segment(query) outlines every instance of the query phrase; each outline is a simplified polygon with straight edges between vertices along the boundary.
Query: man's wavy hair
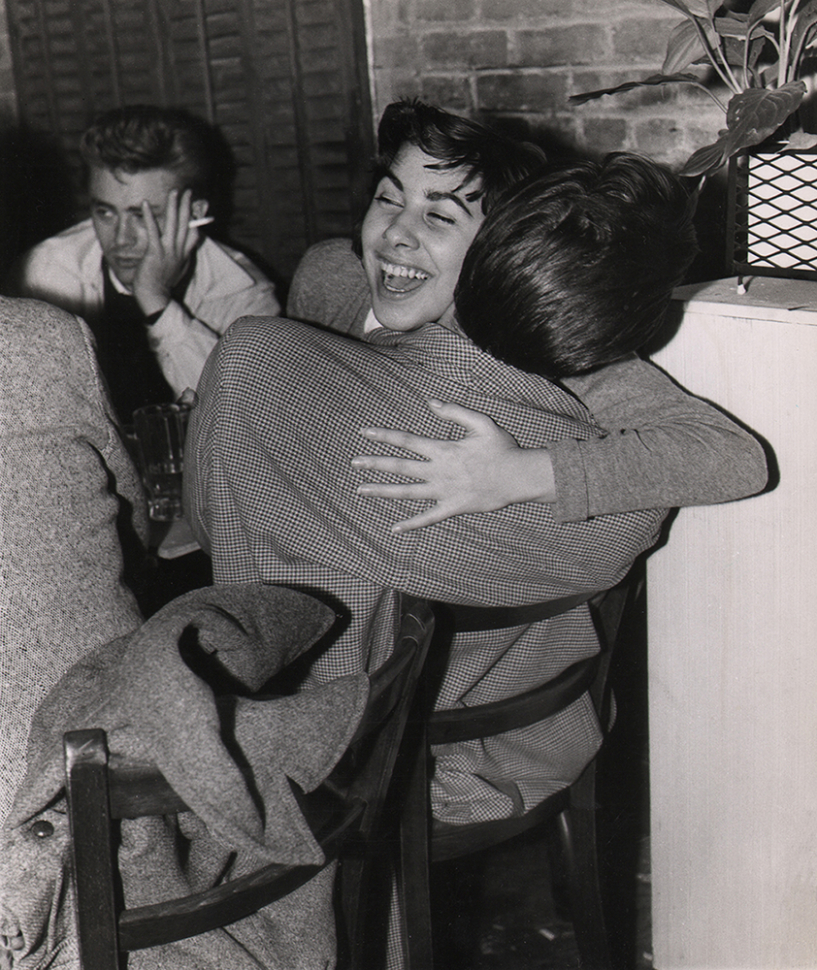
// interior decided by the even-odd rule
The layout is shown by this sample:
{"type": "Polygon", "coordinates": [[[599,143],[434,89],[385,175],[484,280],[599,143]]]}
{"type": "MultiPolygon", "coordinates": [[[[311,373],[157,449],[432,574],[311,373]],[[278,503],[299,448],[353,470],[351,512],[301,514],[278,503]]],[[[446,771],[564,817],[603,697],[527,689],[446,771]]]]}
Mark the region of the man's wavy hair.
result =
{"type": "Polygon", "coordinates": [[[130,174],[155,169],[166,169],[175,172],[183,189],[189,188],[195,198],[208,198],[214,193],[215,167],[218,151],[214,152],[215,136],[207,124],[184,110],[148,105],[131,105],[110,110],[102,115],[84,132],[80,145],[81,156],[88,167],[101,167],[130,174]]]}
{"type": "MultiPolygon", "coordinates": [[[[480,200],[483,213],[488,213],[501,195],[509,188],[546,165],[546,154],[532,143],[514,139],[483,124],[451,113],[416,99],[403,99],[388,105],[384,111],[378,126],[377,153],[374,159],[369,196],[370,203],[379,182],[392,168],[401,150],[411,144],[438,161],[433,167],[442,170],[463,168],[474,187],[468,195],[469,201],[480,200]]],[[[361,256],[359,225],[354,234],[354,251],[361,256]]]]}
{"type": "Polygon", "coordinates": [[[557,379],[607,365],[646,345],[663,324],[674,287],[682,282],[698,247],[693,222],[697,197],[681,179],[647,159],[630,153],[614,153],[599,162],[583,161],[554,166],[516,186],[500,200],[482,224],[465,257],[455,293],[456,316],[462,330],[474,343],[495,357],[522,370],[557,379]]]}

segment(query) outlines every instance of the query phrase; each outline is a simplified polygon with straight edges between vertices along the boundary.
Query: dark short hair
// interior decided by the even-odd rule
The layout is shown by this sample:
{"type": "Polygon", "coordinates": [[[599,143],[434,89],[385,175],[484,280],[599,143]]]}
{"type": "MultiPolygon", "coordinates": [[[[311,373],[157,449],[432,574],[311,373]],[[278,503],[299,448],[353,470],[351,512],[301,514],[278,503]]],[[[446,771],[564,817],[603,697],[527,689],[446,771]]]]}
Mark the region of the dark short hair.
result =
{"type": "Polygon", "coordinates": [[[148,105],[130,105],[110,110],[99,117],[83,134],[80,145],[81,154],[88,167],[102,167],[115,171],[121,170],[130,174],[153,169],[167,169],[177,174],[183,188],[191,190],[195,198],[208,198],[213,191],[214,171],[214,137],[208,124],[184,110],[148,105]]]}
{"type": "Polygon", "coordinates": [[[546,163],[545,152],[531,143],[511,138],[481,123],[451,113],[416,99],[404,99],[388,105],[384,111],[378,127],[378,147],[373,174],[375,186],[392,166],[403,146],[414,145],[437,160],[439,169],[464,168],[472,179],[480,181],[474,198],[480,198],[483,213],[488,213],[499,196],[528,175],[543,168],[546,163]]]}
{"type": "MultiPolygon", "coordinates": [[[[378,126],[377,152],[373,161],[372,176],[368,202],[372,202],[377,185],[393,166],[400,151],[407,145],[414,145],[437,160],[440,170],[464,168],[476,184],[471,198],[480,200],[483,213],[489,212],[498,198],[510,187],[547,165],[544,151],[532,143],[511,138],[479,122],[462,117],[416,99],[402,99],[387,105],[378,126]]],[[[353,251],[362,258],[361,229],[362,222],[358,222],[353,231],[353,251]]]]}
{"type": "Polygon", "coordinates": [[[465,258],[455,293],[456,316],[462,331],[482,349],[517,368],[556,379],[606,365],[647,344],[664,321],[674,287],[682,281],[698,249],[693,222],[696,196],[681,179],[646,158],[627,153],[613,153],[599,162],[583,161],[554,166],[514,187],[492,210],[480,228],[465,258]]]}

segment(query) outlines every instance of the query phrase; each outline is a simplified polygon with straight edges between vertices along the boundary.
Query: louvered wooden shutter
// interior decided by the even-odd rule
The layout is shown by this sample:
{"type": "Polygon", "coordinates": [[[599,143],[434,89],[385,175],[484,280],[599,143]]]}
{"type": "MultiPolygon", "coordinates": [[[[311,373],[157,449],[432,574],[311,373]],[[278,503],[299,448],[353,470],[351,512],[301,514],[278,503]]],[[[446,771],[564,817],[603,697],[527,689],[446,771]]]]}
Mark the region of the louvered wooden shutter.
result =
{"type": "Polygon", "coordinates": [[[372,139],[362,0],[7,0],[17,93],[22,122],[31,130],[55,137],[76,173],[79,168],[77,149],[80,134],[98,112],[127,103],[152,103],[184,107],[216,124],[231,147],[236,165],[230,238],[251,253],[278,278],[288,279],[307,245],[325,237],[349,234],[364,199],[372,139]]]}

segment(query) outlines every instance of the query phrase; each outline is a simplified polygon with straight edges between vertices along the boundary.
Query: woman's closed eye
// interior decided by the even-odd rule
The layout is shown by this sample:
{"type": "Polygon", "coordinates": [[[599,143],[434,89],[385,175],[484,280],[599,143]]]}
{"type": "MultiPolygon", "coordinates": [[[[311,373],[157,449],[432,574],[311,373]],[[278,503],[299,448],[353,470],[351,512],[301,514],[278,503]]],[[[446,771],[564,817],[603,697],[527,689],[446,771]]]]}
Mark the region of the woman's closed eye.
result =
{"type": "Polygon", "coordinates": [[[457,224],[457,220],[454,218],[442,212],[436,211],[429,212],[427,217],[430,221],[448,226],[453,226],[457,224]]]}
{"type": "Polygon", "coordinates": [[[375,196],[375,201],[382,205],[399,208],[402,207],[402,203],[397,199],[383,192],[381,192],[375,196]]]}

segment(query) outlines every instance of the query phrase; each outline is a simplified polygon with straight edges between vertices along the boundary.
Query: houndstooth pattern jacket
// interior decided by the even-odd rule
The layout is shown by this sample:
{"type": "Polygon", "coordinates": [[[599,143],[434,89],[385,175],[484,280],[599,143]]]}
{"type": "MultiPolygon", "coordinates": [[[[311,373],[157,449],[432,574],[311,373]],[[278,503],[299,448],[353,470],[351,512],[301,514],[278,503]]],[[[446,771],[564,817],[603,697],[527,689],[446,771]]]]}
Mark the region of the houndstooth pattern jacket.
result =
{"type": "MultiPolygon", "coordinates": [[[[348,618],[345,631],[311,667],[311,678],[320,682],[380,663],[392,644],[393,589],[447,602],[491,606],[526,605],[605,588],[622,579],[636,556],[655,542],[664,512],[652,511],[605,516],[575,523],[557,523],[548,505],[528,503],[490,513],[462,516],[400,536],[390,532],[391,523],[417,510],[417,504],[364,500],[354,492],[363,475],[349,464],[362,445],[356,429],[367,424],[392,425],[439,438],[452,435],[451,425],[437,419],[425,403],[434,396],[488,413],[527,447],[569,437],[585,438],[598,432],[582,403],[550,382],[502,364],[442,327],[428,327],[410,334],[381,334],[369,344],[279,318],[245,318],[232,326],[207,362],[188,436],[185,477],[186,511],[195,532],[212,557],[215,582],[265,581],[317,590],[348,618]]],[[[600,734],[589,699],[585,696],[564,712],[528,729],[436,752],[432,796],[436,815],[448,821],[467,821],[523,811],[575,779],[598,748],[600,734]]],[[[498,630],[456,634],[436,706],[486,703],[537,685],[599,648],[588,610],[584,605],[548,620],[498,630]]]]}

